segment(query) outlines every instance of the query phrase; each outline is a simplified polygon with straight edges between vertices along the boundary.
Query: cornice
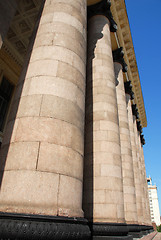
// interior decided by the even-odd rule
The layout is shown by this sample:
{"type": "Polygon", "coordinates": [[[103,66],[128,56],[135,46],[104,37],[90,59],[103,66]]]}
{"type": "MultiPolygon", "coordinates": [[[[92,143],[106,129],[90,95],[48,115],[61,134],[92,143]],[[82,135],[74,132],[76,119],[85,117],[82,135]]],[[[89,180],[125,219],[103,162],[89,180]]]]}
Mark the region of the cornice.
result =
{"type": "Polygon", "coordinates": [[[135,96],[135,102],[137,105],[139,113],[140,120],[143,127],[147,127],[147,122],[144,104],[140,81],[136,59],[133,44],[130,28],[124,0],[112,0],[111,10],[114,18],[117,24],[118,29],[116,34],[119,42],[120,46],[122,46],[124,50],[124,59],[128,66],[128,70],[127,74],[132,83],[133,89],[135,96]]]}

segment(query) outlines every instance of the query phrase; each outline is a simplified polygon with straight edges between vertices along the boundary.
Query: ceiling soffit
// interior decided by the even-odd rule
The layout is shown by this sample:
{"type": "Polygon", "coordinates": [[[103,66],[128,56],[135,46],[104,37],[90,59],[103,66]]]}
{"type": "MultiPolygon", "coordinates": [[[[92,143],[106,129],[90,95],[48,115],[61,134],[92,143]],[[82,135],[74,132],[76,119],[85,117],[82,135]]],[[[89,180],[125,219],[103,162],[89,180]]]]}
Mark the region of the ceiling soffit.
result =
{"type": "Polygon", "coordinates": [[[30,39],[32,33],[34,28],[42,1],[43,0],[16,0],[18,6],[17,10],[10,27],[6,38],[2,47],[7,53],[7,54],[11,56],[19,66],[22,66],[27,49],[30,39]]]}

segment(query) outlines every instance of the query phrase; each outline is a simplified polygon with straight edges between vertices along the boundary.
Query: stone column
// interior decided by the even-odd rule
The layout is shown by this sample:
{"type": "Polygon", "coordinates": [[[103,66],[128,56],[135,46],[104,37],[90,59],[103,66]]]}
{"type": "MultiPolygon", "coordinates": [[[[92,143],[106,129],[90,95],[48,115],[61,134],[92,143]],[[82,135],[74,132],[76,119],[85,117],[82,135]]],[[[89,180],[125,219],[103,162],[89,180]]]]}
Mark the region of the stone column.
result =
{"type": "Polygon", "coordinates": [[[141,151],[142,161],[144,173],[145,190],[145,192],[146,202],[145,200],[146,208],[146,225],[152,226],[150,225],[152,225],[151,220],[150,209],[149,200],[149,196],[147,182],[146,172],[145,165],[144,157],[143,146],[145,143],[144,137],[145,136],[141,135],[141,151]]]}
{"type": "Polygon", "coordinates": [[[135,236],[135,238],[141,238],[142,236],[140,232],[141,232],[140,226],[138,225],[142,225],[142,222],[140,218],[142,217],[142,201],[141,182],[140,175],[138,172],[138,166],[137,149],[136,145],[134,127],[133,118],[138,117],[138,115],[136,111],[135,114],[132,110],[131,100],[134,98],[134,94],[132,90],[132,86],[130,81],[125,83],[125,88],[127,105],[128,115],[128,119],[130,134],[130,138],[132,150],[133,167],[134,175],[135,190],[136,198],[136,202],[137,214],[138,224],[136,225],[131,226],[131,232],[133,232],[133,236],[135,236]],[[134,113],[134,117],[133,115],[134,113]]]}
{"type": "MultiPolygon", "coordinates": [[[[112,239],[112,236],[126,235],[127,229],[125,225],[124,212],[123,190],[121,157],[119,132],[118,113],[116,95],[115,81],[110,34],[110,28],[113,32],[115,25],[110,13],[110,1],[101,1],[101,3],[94,5],[88,9],[89,16],[88,27],[88,52],[87,75],[86,108],[85,146],[84,175],[84,207],[85,215],[91,223],[93,232],[93,239],[105,239],[112,239]]],[[[118,239],[126,239],[126,236],[124,236],[118,239]]]]}
{"type": "Polygon", "coordinates": [[[143,212],[143,224],[146,225],[146,203],[145,188],[144,174],[145,174],[144,172],[142,159],[141,150],[141,143],[140,136],[142,131],[142,127],[139,120],[138,122],[137,120],[137,133],[138,149],[139,165],[141,177],[142,194],[142,198],[143,212]]]}
{"type": "Polygon", "coordinates": [[[0,3],[0,48],[1,48],[8,31],[9,27],[14,16],[16,11],[17,5],[15,0],[4,0],[6,1],[1,0],[0,3]]]}
{"type": "MultiPolygon", "coordinates": [[[[144,202],[144,196],[143,192],[144,193],[142,181],[142,171],[141,162],[139,148],[139,140],[138,136],[137,121],[135,115],[134,117],[134,131],[135,135],[136,149],[137,154],[138,170],[138,175],[140,178],[141,194],[141,200],[140,213],[138,218],[140,225],[144,225],[144,208],[143,210],[144,202]]],[[[137,112],[136,106],[135,104],[135,107],[132,107],[136,109],[137,112]]]]}
{"type": "Polygon", "coordinates": [[[145,163],[144,159],[143,148],[142,146],[145,144],[145,140],[143,135],[141,134],[142,130],[139,133],[139,140],[138,138],[139,143],[139,147],[141,163],[142,173],[142,181],[144,193],[144,210],[145,208],[144,213],[144,223],[146,226],[151,225],[151,222],[149,214],[150,213],[149,210],[150,210],[149,205],[149,199],[148,194],[147,190],[148,191],[146,175],[145,163]]]}
{"type": "Polygon", "coordinates": [[[125,92],[124,85],[123,72],[127,72],[127,66],[123,58],[124,53],[122,48],[120,48],[114,51],[113,50],[114,65],[115,73],[115,77],[118,84],[116,87],[117,100],[118,110],[119,125],[120,133],[120,137],[121,155],[122,163],[123,183],[124,201],[124,205],[125,219],[127,224],[137,224],[137,218],[136,199],[135,190],[134,175],[133,166],[132,151],[131,147],[130,134],[128,120],[128,116],[126,102],[125,92]]]}
{"type": "MultiPolygon", "coordinates": [[[[43,215],[46,220],[46,215],[55,216],[53,222],[58,220],[62,222],[53,226],[52,233],[56,233],[57,238],[61,240],[61,234],[68,234],[68,238],[74,234],[80,234],[83,240],[88,233],[88,229],[82,220],[78,223],[78,218],[83,218],[82,203],[83,161],[84,149],[84,130],[85,96],[86,58],[86,0],[72,0],[68,1],[60,0],[46,0],[26,73],[24,79],[24,86],[17,89],[14,103],[20,99],[16,119],[10,118],[8,125],[8,132],[13,124],[12,134],[10,139],[6,131],[2,148],[3,168],[3,177],[1,185],[0,200],[0,211],[12,213],[35,214],[39,220],[38,215],[43,215]],[[64,226],[66,222],[68,227],[64,226]],[[22,88],[22,92],[18,91],[22,88]]],[[[48,231],[45,224],[44,224],[41,230],[48,231]]]]}

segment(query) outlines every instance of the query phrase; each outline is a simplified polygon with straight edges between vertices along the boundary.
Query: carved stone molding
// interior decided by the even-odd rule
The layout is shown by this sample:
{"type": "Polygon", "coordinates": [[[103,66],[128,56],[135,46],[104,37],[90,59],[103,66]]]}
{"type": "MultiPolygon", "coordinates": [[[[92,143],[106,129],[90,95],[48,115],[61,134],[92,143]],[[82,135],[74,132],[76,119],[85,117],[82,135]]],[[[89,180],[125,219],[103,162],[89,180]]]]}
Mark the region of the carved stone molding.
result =
{"type": "Polygon", "coordinates": [[[133,237],[134,238],[138,238],[139,240],[142,236],[143,238],[142,229],[142,225],[133,224],[129,224],[127,225],[129,230],[129,235],[132,235],[133,237]]]}
{"type": "Polygon", "coordinates": [[[111,1],[109,0],[102,0],[102,1],[93,5],[87,7],[89,8],[87,8],[88,14],[88,19],[92,17],[93,16],[98,15],[102,15],[106,17],[107,17],[110,22],[110,31],[112,32],[116,32],[117,30],[117,25],[113,18],[110,8],[111,6],[111,1]]]}
{"type": "Polygon", "coordinates": [[[92,232],[93,239],[118,239],[123,240],[128,239],[126,240],[131,240],[132,238],[128,236],[128,230],[129,232],[127,225],[123,223],[102,223],[96,222],[98,223],[90,223],[91,232],[92,232]]]}
{"type": "Polygon", "coordinates": [[[131,100],[135,99],[134,98],[134,92],[132,90],[132,86],[131,81],[128,81],[124,83],[125,91],[125,93],[130,95],[131,100]]]}
{"type": "Polygon", "coordinates": [[[145,141],[144,136],[142,133],[140,136],[142,146],[143,145],[145,145],[145,141]]]}
{"type": "Polygon", "coordinates": [[[141,135],[142,131],[142,126],[140,121],[137,121],[137,129],[140,133],[141,135]]]}
{"type": "Polygon", "coordinates": [[[135,239],[139,239],[145,235],[149,234],[150,233],[148,232],[153,230],[153,227],[151,226],[141,225],[133,224],[129,224],[127,225],[129,230],[129,235],[132,235],[134,239],[137,238],[135,239]]]}
{"type": "Polygon", "coordinates": [[[136,104],[132,104],[132,111],[133,115],[137,118],[135,119],[139,119],[139,115],[137,105],[136,104]]]}
{"type": "Polygon", "coordinates": [[[127,14],[126,9],[125,1],[121,0],[120,1],[114,0],[116,1],[111,1],[112,3],[111,10],[114,18],[117,23],[118,27],[117,35],[119,43],[123,48],[125,53],[124,58],[128,66],[128,78],[132,81],[133,85],[133,90],[135,94],[135,103],[136,103],[139,110],[140,117],[143,127],[146,127],[147,125],[146,115],[145,110],[143,98],[140,81],[139,76],[136,59],[134,49],[131,33],[127,14]]]}
{"type": "Polygon", "coordinates": [[[119,48],[113,51],[113,61],[116,62],[120,63],[122,66],[122,70],[123,72],[127,72],[128,68],[126,63],[125,62],[123,56],[124,58],[124,52],[122,47],[119,48]]]}
{"type": "Polygon", "coordinates": [[[69,239],[70,240],[89,240],[91,235],[90,229],[89,229],[87,220],[79,218],[74,218],[46,216],[32,215],[18,214],[14,214],[0,213],[0,233],[1,239],[15,239],[20,240],[18,239],[35,240],[61,240],[59,239],[65,240],[69,239]]]}

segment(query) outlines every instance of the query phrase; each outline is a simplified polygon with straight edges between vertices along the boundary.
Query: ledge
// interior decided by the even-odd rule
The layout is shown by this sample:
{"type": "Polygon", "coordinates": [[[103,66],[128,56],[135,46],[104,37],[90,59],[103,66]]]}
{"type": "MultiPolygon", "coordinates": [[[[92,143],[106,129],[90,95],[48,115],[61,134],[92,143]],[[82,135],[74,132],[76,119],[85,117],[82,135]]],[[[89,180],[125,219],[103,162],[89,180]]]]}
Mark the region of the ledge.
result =
{"type": "Polygon", "coordinates": [[[124,51],[124,59],[126,63],[128,66],[128,70],[127,74],[130,81],[131,80],[135,97],[135,102],[137,105],[139,113],[140,120],[143,127],[147,127],[147,122],[145,110],[144,103],[141,86],[140,81],[137,64],[134,50],[132,38],[126,9],[125,2],[124,0],[114,0],[110,2],[112,2],[111,11],[113,15],[113,17],[117,24],[118,29],[116,35],[117,35],[120,46],[122,46],[124,51]]]}
{"type": "Polygon", "coordinates": [[[43,240],[68,240],[66,239],[73,240],[89,240],[91,235],[90,229],[89,229],[87,220],[80,218],[72,218],[53,216],[30,215],[24,214],[14,214],[4,213],[0,212],[0,235],[1,239],[14,239],[43,240]]]}

